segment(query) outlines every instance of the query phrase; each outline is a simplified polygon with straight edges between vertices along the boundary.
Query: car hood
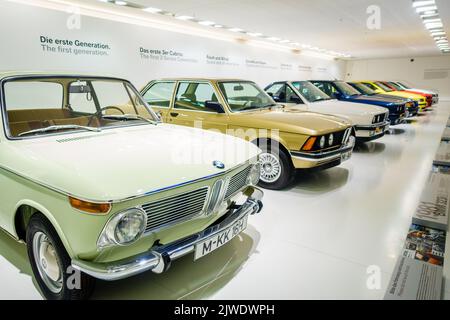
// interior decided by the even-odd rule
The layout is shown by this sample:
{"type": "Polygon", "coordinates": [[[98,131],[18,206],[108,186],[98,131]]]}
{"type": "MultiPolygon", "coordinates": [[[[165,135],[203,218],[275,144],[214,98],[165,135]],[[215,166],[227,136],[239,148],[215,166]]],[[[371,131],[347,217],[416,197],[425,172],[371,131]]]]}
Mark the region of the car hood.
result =
{"type": "Polygon", "coordinates": [[[389,92],[385,94],[395,96],[402,97],[417,100],[425,100],[425,97],[416,94],[399,91],[392,91],[394,92],[389,92]]]}
{"type": "Polygon", "coordinates": [[[363,101],[375,102],[379,102],[381,106],[381,104],[387,105],[398,104],[398,99],[397,99],[393,97],[385,97],[378,95],[357,95],[359,96],[354,96],[350,97],[350,99],[356,101],[361,101],[359,102],[364,103],[363,101]]]}
{"type": "Polygon", "coordinates": [[[235,113],[230,116],[232,126],[274,130],[278,130],[282,132],[292,133],[296,133],[304,135],[319,135],[344,130],[352,125],[348,120],[336,116],[317,113],[290,107],[284,107],[286,108],[266,109],[249,112],[245,112],[235,113]]]}
{"type": "Polygon", "coordinates": [[[224,171],[213,166],[213,161],[217,160],[225,163],[225,170],[229,170],[257,156],[259,149],[252,144],[234,137],[198,129],[164,124],[144,125],[104,130],[99,133],[88,132],[50,136],[6,142],[0,156],[0,162],[3,168],[52,189],[83,199],[101,202],[108,201],[118,201],[186,183],[220,173],[224,171]]]}
{"type": "Polygon", "coordinates": [[[293,109],[297,109],[308,110],[321,113],[331,114],[339,117],[348,119],[350,121],[355,125],[368,125],[372,124],[373,117],[378,114],[387,112],[386,108],[374,106],[366,104],[355,103],[336,100],[328,100],[326,101],[322,101],[311,103],[307,105],[296,105],[289,108],[293,109]]]}
{"type": "Polygon", "coordinates": [[[419,92],[426,94],[438,95],[436,94],[438,93],[431,91],[422,89],[414,88],[409,88],[411,89],[407,89],[407,90],[419,92]]]}

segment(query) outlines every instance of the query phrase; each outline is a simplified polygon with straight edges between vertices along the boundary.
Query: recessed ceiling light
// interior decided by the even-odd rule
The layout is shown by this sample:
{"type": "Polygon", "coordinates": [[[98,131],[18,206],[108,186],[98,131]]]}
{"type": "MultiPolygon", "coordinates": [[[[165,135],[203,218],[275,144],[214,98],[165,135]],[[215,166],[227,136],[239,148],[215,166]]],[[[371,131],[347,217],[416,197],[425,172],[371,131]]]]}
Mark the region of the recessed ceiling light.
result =
{"type": "Polygon", "coordinates": [[[425,23],[425,27],[430,30],[432,29],[436,29],[444,27],[443,26],[442,22],[434,22],[432,23],[425,23]]]}
{"type": "Polygon", "coordinates": [[[163,11],[163,10],[156,8],[151,7],[147,7],[147,8],[142,9],[143,11],[151,13],[159,13],[163,11]]]}
{"type": "Polygon", "coordinates": [[[423,23],[442,23],[442,20],[439,18],[425,18],[424,20],[423,18],[423,23]]]}
{"type": "Polygon", "coordinates": [[[223,25],[217,24],[215,24],[214,27],[217,28],[223,28],[223,25]]]}
{"type": "Polygon", "coordinates": [[[431,13],[436,10],[437,10],[437,6],[428,6],[424,7],[417,7],[416,10],[417,13],[423,13],[427,14],[431,13]]]}
{"type": "Polygon", "coordinates": [[[433,36],[439,36],[447,34],[443,31],[432,31],[431,34],[433,36]]]}
{"type": "Polygon", "coordinates": [[[127,2],[125,1],[115,1],[114,3],[117,5],[122,6],[126,6],[127,4],[127,2]]]}
{"type": "Polygon", "coordinates": [[[207,26],[211,26],[215,24],[215,22],[206,20],[204,21],[199,21],[198,23],[201,25],[207,26]]]}
{"type": "Polygon", "coordinates": [[[281,40],[280,43],[288,43],[291,41],[289,40],[281,40]]]}
{"type": "Polygon", "coordinates": [[[267,39],[267,40],[274,41],[279,41],[282,39],[275,37],[270,37],[268,38],[267,39]]]}
{"type": "Polygon", "coordinates": [[[254,37],[260,37],[264,34],[261,33],[247,32],[247,35],[254,37]]]}
{"type": "Polygon", "coordinates": [[[413,1],[413,4],[412,4],[414,8],[425,6],[433,5],[435,4],[435,0],[416,0],[418,1],[413,1]]]}
{"type": "Polygon", "coordinates": [[[194,18],[195,17],[184,15],[180,15],[182,16],[177,16],[174,18],[181,20],[187,21],[189,20],[193,20],[194,18]]]}
{"type": "Polygon", "coordinates": [[[228,31],[239,33],[245,31],[239,28],[231,28],[227,30],[230,30],[228,31]]]}

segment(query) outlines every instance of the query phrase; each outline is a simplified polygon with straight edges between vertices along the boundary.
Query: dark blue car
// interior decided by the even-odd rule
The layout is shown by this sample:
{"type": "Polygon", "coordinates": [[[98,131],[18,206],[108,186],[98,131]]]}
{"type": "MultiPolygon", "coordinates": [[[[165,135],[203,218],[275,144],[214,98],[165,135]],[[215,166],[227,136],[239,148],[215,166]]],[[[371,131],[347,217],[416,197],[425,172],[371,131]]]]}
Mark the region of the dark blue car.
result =
{"type": "Polygon", "coordinates": [[[343,101],[367,104],[374,105],[387,108],[389,111],[389,118],[391,125],[395,125],[403,123],[405,118],[407,115],[407,103],[404,101],[398,101],[392,98],[391,100],[381,97],[365,95],[360,92],[350,85],[343,81],[323,80],[310,80],[313,84],[328,95],[336,99],[343,101]]]}

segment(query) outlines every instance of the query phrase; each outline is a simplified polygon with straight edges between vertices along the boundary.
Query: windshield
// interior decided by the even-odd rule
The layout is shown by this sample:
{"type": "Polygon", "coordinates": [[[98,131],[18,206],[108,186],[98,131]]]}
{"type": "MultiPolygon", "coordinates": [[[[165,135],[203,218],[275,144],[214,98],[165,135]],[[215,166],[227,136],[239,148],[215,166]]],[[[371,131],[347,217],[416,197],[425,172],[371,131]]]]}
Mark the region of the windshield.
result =
{"type": "Polygon", "coordinates": [[[5,116],[9,136],[14,137],[45,135],[61,132],[76,131],[100,131],[104,128],[127,126],[133,124],[146,124],[157,121],[157,117],[142,100],[134,87],[127,82],[119,80],[98,78],[43,77],[13,79],[4,83],[3,87],[5,116]]]}
{"type": "Polygon", "coordinates": [[[404,91],[404,89],[400,86],[393,82],[389,82],[389,86],[390,85],[396,89],[396,90],[400,91],[404,91]]]}
{"type": "Polygon", "coordinates": [[[335,82],[336,87],[338,88],[341,93],[347,96],[361,95],[360,94],[360,92],[359,92],[351,86],[344,82],[335,82]]]}
{"type": "Polygon", "coordinates": [[[269,107],[276,106],[275,101],[266,93],[254,83],[250,82],[231,81],[233,82],[220,82],[219,87],[232,112],[237,112],[241,111],[265,108],[269,107]]]}
{"type": "Polygon", "coordinates": [[[359,83],[349,83],[349,85],[350,85],[357,90],[362,94],[367,95],[375,95],[376,93],[376,92],[363,84],[359,83]]]}
{"type": "Polygon", "coordinates": [[[398,86],[399,85],[406,90],[409,89],[410,89],[412,88],[407,85],[401,82],[397,82],[398,86]]]}
{"type": "Polygon", "coordinates": [[[381,89],[387,92],[392,92],[395,90],[393,90],[384,84],[380,82],[375,82],[381,89]]]}
{"type": "Polygon", "coordinates": [[[325,93],[319,89],[310,82],[306,81],[299,81],[297,82],[292,82],[292,84],[299,92],[308,102],[314,102],[327,100],[331,100],[331,98],[325,93]]]}

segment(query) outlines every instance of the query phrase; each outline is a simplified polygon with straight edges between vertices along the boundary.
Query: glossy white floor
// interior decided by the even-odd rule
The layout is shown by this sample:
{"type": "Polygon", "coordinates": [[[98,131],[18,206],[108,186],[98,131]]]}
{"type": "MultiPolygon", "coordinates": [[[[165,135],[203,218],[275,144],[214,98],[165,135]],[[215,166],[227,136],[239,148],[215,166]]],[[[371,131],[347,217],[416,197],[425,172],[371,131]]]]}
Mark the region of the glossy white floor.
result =
{"type": "MultiPolygon", "coordinates": [[[[381,299],[410,225],[412,213],[416,206],[450,111],[450,103],[446,102],[408,125],[403,125],[395,129],[393,134],[357,150],[351,160],[337,168],[300,177],[293,187],[283,192],[267,192],[264,200],[265,208],[261,215],[251,217],[247,232],[219,250],[194,263],[191,255],[175,262],[169,272],[163,275],[148,273],[115,283],[99,282],[93,298],[173,299],[381,299]],[[368,278],[367,267],[374,265],[381,269],[381,289],[369,290],[366,284],[368,278]]],[[[0,232],[0,299],[41,299],[33,281],[24,246],[16,243],[0,232]]],[[[450,299],[450,282],[448,282],[446,296],[450,299]]],[[[446,275],[450,279],[450,269],[447,264],[446,275]]]]}

